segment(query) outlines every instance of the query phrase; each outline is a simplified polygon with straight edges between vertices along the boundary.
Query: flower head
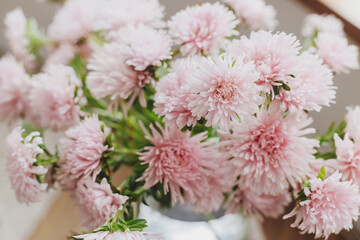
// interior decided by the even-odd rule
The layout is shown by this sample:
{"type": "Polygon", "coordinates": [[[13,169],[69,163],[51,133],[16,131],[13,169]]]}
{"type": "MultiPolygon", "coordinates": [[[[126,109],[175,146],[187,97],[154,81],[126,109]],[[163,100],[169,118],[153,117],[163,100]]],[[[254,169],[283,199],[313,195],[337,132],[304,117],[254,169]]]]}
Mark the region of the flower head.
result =
{"type": "Polygon", "coordinates": [[[27,70],[32,70],[35,65],[35,57],[28,51],[28,47],[29,42],[26,36],[27,20],[23,12],[19,7],[7,14],[4,20],[5,30],[4,29],[6,39],[12,54],[14,55],[17,60],[23,63],[27,70]]]}
{"type": "Polygon", "coordinates": [[[241,181],[240,181],[237,188],[229,197],[224,207],[227,209],[227,213],[237,213],[240,211],[242,211],[244,215],[253,215],[259,219],[259,220],[263,220],[263,217],[277,218],[285,212],[285,208],[291,201],[291,196],[289,192],[284,192],[278,195],[259,194],[251,190],[251,188],[246,187],[242,186],[241,181]]]}
{"type": "Polygon", "coordinates": [[[24,67],[19,63],[16,60],[12,55],[7,55],[0,59],[0,121],[8,120],[9,121],[14,120],[24,115],[27,103],[27,98],[28,90],[30,83],[29,78],[25,71],[24,67]]]}
{"type": "Polygon", "coordinates": [[[216,58],[203,58],[196,62],[198,70],[193,73],[189,82],[189,87],[193,93],[193,97],[188,105],[193,115],[200,118],[203,117],[207,120],[206,126],[211,126],[215,127],[219,126],[223,129],[228,129],[232,120],[236,121],[240,118],[256,113],[258,110],[258,106],[262,103],[262,99],[259,95],[261,91],[255,83],[259,76],[255,70],[253,63],[244,63],[241,58],[235,59],[228,55],[223,55],[216,58]]]}
{"type": "Polygon", "coordinates": [[[235,12],[238,17],[252,30],[257,30],[261,29],[266,30],[271,30],[275,29],[279,22],[276,19],[276,15],[277,13],[274,7],[270,5],[266,5],[265,0],[222,0],[226,3],[230,5],[235,12]]]}
{"type": "Polygon", "coordinates": [[[159,239],[159,235],[157,234],[148,233],[144,232],[137,231],[125,232],[117,232],[102,231],[98,232],[92,233],[76,236],[73,237],[77,239],[90,240],[142,240],[155,239],[159,239]]]}
{"type": "Polygon", "coordinates": [[[334,138],[336,149],[336,153],[337,159],[333,159],[327,160],[328,164],[335,169],[339,170],[342,175],[342,179],[345,181],[351,181],[356,183],[360,185],[360,142],[354,143],[349,137],[349,133],[346,133],[343,140],[335,133],[334,138]]]}
{"type": "Polygon", "coordinates": [[[161,5],[158,0],[131,0],[133,1],[125,0],[106,0],[101,3],[95,26],[96,30],[100,30],[115,31],[127,25],[132,25],[137,26],[142,24],[154,27],[161,27],[165,25],[162,19],[164,16],[164,12],[165,8],[161,5]]]}
{"type": "Polygon", "coordinates": [[[307,53],[300,55],[300,59],[297,70],[294,73],[294,79],[289,82],[290,91],[282,91],[275,98],[280,101],[281,106],[284,111],[288,109],[292,112],[306,110],[311,111],[320,111],[323,106],[328,106],[334,102],[336,92],[336,88],[333,84],[333,75],[331,71],[327,66],[323,65],[322,61],[318,56],[307,53]]]}
{"type": "Polygon", "coordinates": [[[238,173],[241,177],[242,184],[246,187],[251,188],[256,194],[278,195],[288,188],[289,183],[293,186],[304,178],[310,171],[309,162],[315,159],[313,155],[315,152],[314,148],[318,146],[318,141],[314,139],[309,139],[303,136],[315,131],[310,128],[304,129],[313,121],[304,114],[291,114],[283,118],[284,112],[273,102],[268,110],[263,109],[254,117],[249,118],[233,127],[233,134],[227,134],[230,136],[225,136],[228,140],[223,141],[226,150],[230,155],[238,173]]]}
{"type": "Polygon", "coordinates": [[[245,62],[254,62],[256,66],[256,70],[259,72],[260,76],[257,82],[257,84],[261,86],[264,92],[268,93],[272,92],[273,86],[281,85],[283,83],[289,83],[292,79],[291,75],[296,71],[299,59],[298,56],[300,44],[294,35],[288,35],[282,32],[274,34],[266,31],[259,31],[257,32],[252,32],[249,39],[244,36],[239,40],[234,40],[228,48],[228,53],[234,56],[242,56],[245,62]]]}
{"type": "Polygon", "coordinates": [[[39,132],[33,132],[24,138],[23,136],[24,130],[17,126],[10,134],[7,138],[6,147],[6,168],[13,188],[14,188],[18,201],[28,204],[40,201],[42,192],[46,191],[47,185],[39,183],[36,177],[38,175],[42,175],[47,173],[47,169],[42,166],[36,166],[33,164],[37,161],[36,157],[44,151],[37,145],[44,144],[39,132]]]}
{"type": "Polygon", "coordinates": [[[305,37],[309,37],[313,36],[317,31],[317,33],[324,32],[331,33],[339,35],[344,35],[343,27],[344,28],[342,21],[337,18],[333,15],[329,15],[323,14],[322,15],[316,14],[311,14],[307,16],[306,17],[304,21],[302,31],[302,35],[305,37]]]}
{"type": "Polygon", "coordinates": [[[97,50],[89,61],[88,68],[90,72],[87,79],[87,85],[92,93],[95,97],[102,98],[110,96],[113,101],[120,99],[127,100],[132,94],[133,98],[140,94],[140,101],[145,103],[145,99],[142,90],[144,86],[152,81],[152,79],[147,71],[137,72],[130,66],[126,64],[119,43],[114,42],[105,45],[97,50]]]}
{"type": "Polygon", "coordinates": [[[75,43],[82,38],[86,37],[90,34],[93,29],[96,15],[97,4],[98,0],[72,0],[70,1],[66,1],[63,6],[55,15],[53,21],[49,26],[48,30],[48,34],[51,39],[57,42],[66,42],[75,43]]]}
{"type": "Polygon", "coordinates": [[[172,44],[170,38],[165,31],[161,30],[156,30],[144,25],[139,25],[137,28],[131,25],[121,30],[116,34],[117,38],[120,43],[121,51],[127,64],[133,66],[136,70],[140,71],[144,71],[149,65],[157,66],[161,66],[161,61],[167,59],[171,59],[171,48],[172,44]]]}
{"type": "Polygon", "coordinates": [[[140,180],[145,180],[145,188],[150,188],[158,183],[162,183],[164,188],[165,193],[171,192],[172,203],[174,204],[178,201],[183,204],[186,201],[192,204],[196,204],[199,211],[204,210],[210,212],[213,210],[218,210],[223,200],[223,192],[230,190],[227,188],[228,182],[222,183],[223,175],[217,172],[222,163],[223,159],[222,155],[217,151],[212,142],[205,141],[207,133],[205,132],[191,137],[189,131],[183,132],[176,128],[167,128],[163,129],[159,124],[158,127],[162,132],[158,132],[152,125],[150,126],[152,134],[146,132],[146,137],[155,146],[149,146],[145,148],[145,152],[139,153],[142,164],[147,164],[149,165],[144,174],[140,180]],[[203,196],[210,196],[205,201],[203,196]],[[211,184],[213,180],[217,185],[211,184]],[[214,186],[214,191],[211,190],[214,186]],[[203,199],[204,201],[198,201],[203,199]]]}
{"type": "Polygon", "coordinates": [[[349,107],[347,108],[346,121],[347,127],[346,125],[345,131],[348,132],[350,137],[354,139],[355,142],[360,143],[360,106],[356,106],[354,107],[349,107]]]}
{"type": "Polygon", "coordinates": [[[57,178],[61,186],[66,190],[75,189],[77,181],[81,178],[91,176],[95,177],[101,170],[101,165],[100,160],[102,157],[104,152],[108,150],[108,146],[104,145],[106,138],[110,134],[110,129],[100,122],[97,116],[93,116],[84,119],[80,124],[67,130],[66,133],[66,137],[59,140],[59,151],[60,159],[58,164],[60,167],[57,174],[57,178]]]}
{"type": "Polygon", "coordinates": [[[305,187],[304,191],[306,196],[306,200],[300,202],[298,206],[290,213],[283,218],[287,218],[296,216],[296,221],[290,226],[297,227],[304,233],[314,233],[316,238],[323,237],[328,238],[331,233],[338,234],[343,229],[347,230],[351,229],[353,225],[352,222],[357,220],[359,215],[360,199],[359,189],[357,185],[352,185],[350,181],[340,182],[341,174],[336,172],[324,180],[314,177],[309,180],[310,186],[309,188],[305,187]]]}
{"type": "Polygon", "coordinates": [[[87,178],[82,181],[78,183],[76,190],[72,194],[72,196],[79,207],[81,211],[82,215],[82,221],[84,226],[86,226],[90,231],[100,226],[112,217],[114,217],[118,210],[122,210],[122,205],[127,201],[128,197],[115,193],[113,193],[109,184],[105,178],[99,183],[94,182],[91,178],[87,178]]]}
{"type": "Polygon", "coordinates": [[[67,66],[61,65],[51,65],[45,72],[34,76],[33,86],[32,87],[29,94],[30,108],[27,113],[30,120],[39,128],[50,128],[55,131],[64,130],[78,123],[80,119],[81,110],[78,104],[83,101],[81,89],[81,82],[77,77],[73,69],[67,66]]]}
{"type": "Polygon", "coordinates": [[[192,115],[191,109],[188,106],[192,97],[192,93],[189,84],[191,78],[190,77],[193,71],[196,71],[196,64],[197,58],[189,58],[176,60],[172,61],[172,67],[169,74],[160,79],[160,80],[156,86],[156,92],[154,98],[154,112],[160,116],[164,116],[163,121],[168,125],[176,126],[180,128],[186,125],[189,126],[195,125],[200,118],[192,115]]]}
{"type": "Polygon", "coordinates": [[[315,40],[317,51],[316,51],[322,59],[327,66],[333,71],[337,73],[349,73],[351,69],[359,69],[358,54],[358,48],[354,45],[349,45],[348,41],[345,37],[335,34],[325,32],[321,32],[315,40]]]}
{"type": "Polygon", "coordinates": [[[239,22],[234,14],[227,8],[218,2],[213,4],[207,3],[201,4],[194,6],[190,6],[174,15],[168,23],[169,33],[174,39],[174,43],[181,45],[180,51],[184,55],[200,53],[201,52],[208,55],[213,53],[217,54],[220,48],[224,48],[227,41],[226,38],[234,35],[238,35],[238,31],[235,28],[239,22]]]}

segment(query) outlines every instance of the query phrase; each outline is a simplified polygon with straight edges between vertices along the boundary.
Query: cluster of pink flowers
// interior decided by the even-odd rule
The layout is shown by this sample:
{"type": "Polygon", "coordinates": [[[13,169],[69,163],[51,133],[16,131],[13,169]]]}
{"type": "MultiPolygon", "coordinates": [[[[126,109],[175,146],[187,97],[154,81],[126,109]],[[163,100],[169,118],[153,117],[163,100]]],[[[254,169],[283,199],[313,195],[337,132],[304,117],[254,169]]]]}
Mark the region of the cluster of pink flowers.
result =
{"type": "Polygon", "coordinates": [[[194,136],[190,136],[190,132],[182,132],[176,128],[171,128],[167,127],[164,129],[159,125],[156,126],[160,129],[160,133],[151,125],[151,134],[147,131],[145,136],[154,146],[145,147],[145,152],[139,153],[142,164],[149,164],[149,166],[140,180],[145,180],[144,188],[149,188],[159,183],[163,184],[165,193],[170,192],[173,205],[179,200],[181,204],[187,202],[195,205],[197,210],[203,212],[208,212],[215,211],[219,209],[224,199],[223,193],[229,191],[232,186],[233,180],[231,172],[231,168],[228,168],[226,161],[220,152],[216,150],[216,146],[212,142],[204,141],[207,137],[205,132],[194,136]],[[220,167],[223,170],[219,171],[220,167]]]}
{"type": "Polygon", "coordinates": [[[28,101],[27,96],[30,83],[29,78],[25,71],[24,67],[19,63],[16,60],[12,55],[7,55],[0,59],[0,95],[2,96],[0,100],[0,121],[11,121],[15,120],[25,114],[26,106],[28,101]]]}
{"type": "Polygon", "coordinates": [[[80,124],[71,128],[66,131],[66,138],[59,139],[59,155],[60,159],[58,164],[60,167],[57,177],[58,181],[64,190],[71,190],[76,188],[78,181],[83,178],[91,177],[95,178],[101,170],[101,165],[100,161],[104,152],[110,149],[104,145],[106,138],[110,134],[110,129],[101,122],[99,121],[97,116],[93,116],[83,120],[80,124]]]}
{"type": "Polygon", "coordinates": [[[210,4],[209,2],[191,7],[190,6],[174,15],[168,23],[169,31],[170,35],[174,38],[174,43],[180,45],[180,50],[183,55],[193,55],[197,53],[212,54],[218,54],[220,48],[224,48],[226,43],[226,38],[239,34],[235,28],[239,23],[239,21],[233,13],[223,5],[219,3],[210,4]]]}
{"type": "Polygon", "coordinates": [[[353,225],[352,222],[357,220],[359,215],[360,201],[360,193],[357,185],[353,185],[348,181],[340,182],[341,176],[340,172],[336,172],[324,180],[314,177],[309,180],[310,188],[305,187],[304,192],[306,196],[306,200],[300,202],[298,206],[290,213],[283,218],[297,217],[295,221],[292,225],[292,227],[299,227],[302,233],[314,233],[316,238],[323,237],[328,238],[331,233],[338,234],[343,229],[347,230],[351,229],[353,225]]]}
{"type": "Polygon", "coordinates": [[[88,178],[80,182],[77,187],[76,191],[74,191],[72,196],[79,207],[81,211],[83,224],[85,226],[90,230],[92,230],[103,224],[117,213],[117,211],[122,209],[122,205],[127,201],[128,197],[113,192],[109,184],[105,178],[99,183],[94,182],[93,180],[88,178]]]}
{"type": "Polygon", "coordinates": [[[21,127],[16,127],[7,138],[6,166],[12,186],[14,188],[18,201],[28,204],[42,200],[41,199],[41,193],[47,189],[47,183],[39,183],[35,176],[47,174],[48,169],[42,166],[36,166],[35,164],[37,160],[36,157],[44,151],[38,146],[44,143],[39,132],[34,132],[23,138],[24,131],[21,127]]]}
{"type": "Polygon", "coordinates": [[[236,173],[241,176],[241,184],[251,189],[258,194],[266,194],[277,195],[282,193],[288,189],[288,183],[294,186],[304,178],[310,171],[309,162],[315,160],[313,154],[316,152],[314,148],[319,145],[317,140],[304,137],[304,135],[314,133],[315,129],[305,128],[313,121],[304,114],[300,116],[292,114],[284,118],[284,112],[276,105],[272,104],[268,111],[264,110],[260,111],[257,116],[246,119],[243,123],[235,125],[232,129],[233,133],[225,134],[223,144],[233,163],[236,167],[236,173]]]}
{"type": "Polygon", "coordinates": [[[276,19],[276,15],[277,13],[274,7],[270,5],[266,5],[265,0],[254,0],[250,1],[246,0],[222,0],[226,3],[229,4],[241,21],[247,25],[251,30],[257,30],[261,29],[266,30],[272,30],[278,25],[278,21],[276,19]]]}
{"type": "Polygon", "coordinates": [[[317,52],[326,65],[335,73],[349,73],[350,70],[359,69],[358,56],[358,48],[353,45],[349,45],[343,29],[343,23],[338,19],[332,15],[322,15],[312,14],[305,19],[302,34],[306,37],[311,37],[317,47],[311,51],[317,52]]]}
{"type": "Polygon", "coordinates": [[[24,129],[17,126],[7,138],[6,165],[12,185],[19,200],[28,204],[41,200],[41,195],[47,188],[60,186],[61,190],[68,191],[81,211],[83,224],[92,232],[73,238],[87,240],[131,239],[135,240],[156,239],[160,235],[143,232],[147,222],[135,218],[139,204],[151,196],[167,205],[192,205],[196,212],[207,213],[224,210],[227,214],[240,212],[262,219],[267,217],[279,218],[294,198],[299,204],[285,218],[296,216],[294,225],[304,233],[315,233],[316,237],[328,236],[344,229],[349,230],[359,215],[360,199],[360,106],[349,108],[345,120],[347,125],[334,126],[321,138],[309,137],[316,130],[309,127],[313,120],[308,115],[308,111],[319,111],[335,102],[336,88],[333,81],[334,74],[343,73],[359,68],[357,47],[348,43],[341,21],[330,15],[310,15],[305,19],[302,35],[307,38],[302,47],[296,35],[273,31],[278,24],[274,7],[266,4],[264,0],[224,0],[223,2],[196,4],[176,13],[164,22],[165,8],[156,0],[72,0],[63,2],[45,33],[33,19],[27,20],[20,8],[16,9],[5,16],[5,34],[11,51],[0,59],[0,121],[20,124],[23,119],[24,129]],[[33,128],[63,132],[54,152],[49,151],[38,132],[29,133],[33,128]],[[133,173],[117,187],[113,180],[114,173],[124,165],[133,169],[133,173]],[[252,32],[247,36],[240,36],[239,27],[248,27],[252,32]],[[333,146],[329,152],[323,153],[322,145],[333,146]]]}

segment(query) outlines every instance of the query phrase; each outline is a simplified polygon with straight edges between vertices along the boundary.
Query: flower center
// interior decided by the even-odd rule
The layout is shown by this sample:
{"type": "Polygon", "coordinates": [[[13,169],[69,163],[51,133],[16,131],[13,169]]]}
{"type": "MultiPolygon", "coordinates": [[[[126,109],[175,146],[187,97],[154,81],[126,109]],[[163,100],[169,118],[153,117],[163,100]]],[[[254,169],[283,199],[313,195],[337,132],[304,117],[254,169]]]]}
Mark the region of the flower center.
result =
{"type": "Polygon", "coordinates": [[[217,85],[214,92],[215,96],[215,99],[219,102],[227,103],[231,101],[235,95],[236,94],[237,88],[236,86],[233,82],[229,81],[221,80],[217,85]]]}

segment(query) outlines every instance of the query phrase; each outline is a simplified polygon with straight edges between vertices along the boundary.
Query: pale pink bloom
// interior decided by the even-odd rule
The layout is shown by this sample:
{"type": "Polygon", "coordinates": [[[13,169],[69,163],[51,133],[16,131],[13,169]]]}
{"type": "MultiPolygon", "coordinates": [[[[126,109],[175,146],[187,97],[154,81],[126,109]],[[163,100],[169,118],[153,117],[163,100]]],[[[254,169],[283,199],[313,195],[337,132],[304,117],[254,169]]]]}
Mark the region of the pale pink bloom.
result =
{"type": "Polygon", "coordinates": [[[145,180],[145,188],[147,189],[159,183],[163,184],[165,193],[171,193],[172,205],[179,201],[182,205],[186,202],[197,205],[199,211],[204,210],[208,212],[219,209],[223,199],[223,193],[229,190],[226,185],[223,189],[219,187],[230,183],[222,184],[221,179],[226,178],[217,172],[224,158],[220,152],[216,150],[213,142],[209,141],[205,141],[207,134],[206,132],[190,137],[191,131],[182,132],[177,128],[171,128],[167,127],[164,129],[158,124],[159,132],[151,125],[151,134],[147,132],[145,136],[155,146],[149,146],[145,147],[145,152],[139,153],[143,165],[148,164],[149,165],[144,174],[139,180],[145,180]],[[218,185],[210,184],[219,176],[218,185]],[[207,195],[206,201],[199,203],[198,200],[207,195]],[[211,190],[214,185],[214,191],[211,190]],[[210,178],[215,176],[215,179],[210,178]]]}
{"type": "Polygon", "coordinates": [[[75,56],[76,55],[77,49],[73,44],[68,43],[64,43],[54,49],[50,49],[50,52],[43,67],[43,70],[46,71],[51,65],[56,64],[68,65],[70,62],[75,56]]]}
{"type": "Polygon", "coordinates": [[[316,51],[323,60],[326,65],[333,71],[336,73],[349,73],[351,69],[359,69],[358,54],[358,47],[354,45],[349,45],[347,38],[339,35],[325,32],[321,32],[315,40],[317,50],[316,51]]]}
{"type": "Polygon", "coordinates": [[[228,213],[237,213],[241,210],[244,215],[251,215],[257,218],[262,221],[264,217],[277,218],[285,212],[285,208],[288,206],[291,201],[291,196],[289,192],[285,191],[277,195],[263,194],[259,194],[251,190],[251,188],[247,188],[242,185],[240,179],[237,189],[232,193],[230,195],[224,206],[228,213]]]}
{"type": "Polygon", "coordinates": [[[309,53],[305,53],[300,56],[296,71],[293,73],[294,77],[288,84],[291,90],[289,91],[282,90],[275,98],[280,101],[280,104],[283,110],[288,110],[291,112],[307,110],[312,111],[314,110],[318,112],[322,109],[322,106],[328,106],[334,102],[336,92],[336,88],[333,84],[333,75],[331,71],[322,61],[318,56],[309,53]]]}
{"type": "Polygon", "coordinates": [[[235,29],[239,22],[234,14],[230,10],[220,3],[217,2],[213,4],[207,3],[190,6],[174,15],[168,23],[169,33],[174,39],[174,43],[181,45],[180,51],[184,55],[202,53],[207,55],[218,54],[220,48],[224,48],[227,42],[227,38],[240,33],[235,29]]]}
{"type": "Polygon", "coordinates": [[[157,234],[144,232],[137,231],[119,232],[117,232],[102,231],[98,232],[92,233],[76,236],[73,237],[77,239],[90,240],[142,240],[155,239],[159,239],[161,235],[157,234]]]}
{"type": "Polygon", "coordinates": [[[170,37],[164,30],[156,30],[144,25],[140,25],[136,27],[129,25],[129,26],[120,30],[114,35],[115,40],[119,41],[120,45],[121,51],[127,64],[132,66],[138,71],[144,71],[147,67],[151,66],[160,66],[162,60],[171,59],[171,49],[172,45],[170,37]]]}
{"type": "Polygon", "coordinates": [[[142,24],[154,27],[163,27],[164,25],[163,19],[165,7],[161,5],[158,0],[106,0],[101,3],[97,17],[95,25],[96,30],[100,30],[115,31],[127,25],[133,25],[137,26],[142,24]]]}
{"type": "Polygon", "coordinates": [[[260,76],[255,70],[254,64],[250,62],[244,63],[242,58],[233,58],[229,55],[222,55],[216,58],[203,58],[195,63],[198,69],[194,71],[189,80],[189,87],[193,93],[193,97],[188,105],[191,110],[193,115],[200,118],[203,117],[207,120],[206,126],[220,127],[225,130],[229,128],[232,120],[236,121],[240,118],[256,113],[258,111],[258,107],[261,103],[262,99],[259,95],[261,90],[255,83],[260,76]]]}
{"type": "Polygon", "coordinates": [[[95,177],[101,170],[101,165],[100,161],[104,152],[109,150],[108,146],[104,145],[106,138],[110,134],[110,129],[104,125],[104,123],[100,122],[97,116],[96,115],[86,118],[78,125],[67,130],[66,133],[66,137],[59,140],[59,153],[60,159],[58,163],[59,167],[57,175],[57,179],[63,189],[68,190],[73,189],[80,178],[92,176],[95,177]]]}
{"type": "Polygon", "coordinates": [[[35,57],[28,50],[28,46],[29,42],[27,38],[26,39],[27,20],[21,8],[17,8],[12,11],[8,13],[5,17],[4,21],[5,29],[4,31],[7,42],[11,52],[15,57],[19,61],[23,63],[26,69],[30,71],[34,68],[35,64],[35,57]]]}
{"type": "Polygon", "coordinates": [[[344,35],[343,27],[344,28],[342,21],[337,18],[333,15],[329,15],[323,14],[322,15],[316,14],[309,14],[311,15],[307,15],[304,21],[302,29],[302,35],[305,37],[310,37],[314,35],[315,33],[326,32],[335,34],[340,35],[344,35]]]}
{"type": "Polygon", "coordinates": [[[37,161],[36,156],[44,151],[37,145],[44,144],[39,132],[33,132],[24,138],[23,136],[24,130],[17,126],[10,134],[7,138],[6,147],[6,167],[11,183],[11,184],[15,191],[17,199],[20,202],[28,204],[40,201],[42,193],[46,190],[48,184],[42,184],[37,181],[36,176],[46,174],[47,170],[44,166],[36,166],[33,164],[37,161]]]}
{"type": "Polygon", "coordinates": [[[93,95],[99,98],[109,97],[114,102],[120,99],[127,100],[131,95],[130,104],[134,101],[135,97],[139,95],[142,105],[146,105],[145,97],[142,90],[145,85],[151,83],[152,79],[150,75],[147,71],[140,72],[136,71],[130,66],[126,64],[119,43],[114,42],[105,45],[102,47],[97,49],[92,57],[89,61],[88,68],[90,71],[87,80],[87,85],[93,95]]]}
{"type": "Polygon", "coordinates": [[[122,209],[124,203],[127,201],[128,197],[115,193],[113,193],[111,187],[105,178],[99,183],[94,182],[91,178],[87,178],[78,183],[76,190],[72,193],[72,197],[73,197],[78,207],[80,208],[82,216],[82,222],[90,231],[100,226],[112,217],[114,217],[118,210],[122,209]]]}
{"type": "Polygon", "coordinates": [[[250,33],[250,38],[244,36],[239,40],[234,40],[228,48],[228,52],[234,56],[242,56],[245,62],[254,62],[256,66],[256,70],[259,72],[260,76],[257,82],[262,88],[264,92],[269,93],[273,92],[273,86],[281,85],[282,82],[287,83],[292,80],[291,74],[292,74],[297,70],[299,58],[298,56],[300,47],[300,43],[294,35],[288,35],[283,32],[272,34],[271,32],[263,31],[259,31],[250,33]]]}
{"type": "Polygon", "coordinates": [[[27,113],[28,117],[32,122],[35,125],[39,128],[49,128],[55,131],[65,130],[79,122],[81,113],[79,104],[83,101],[80,81],[77,77],[73,69],[70,67],[62,65],[51,65],[46,72],[38,74],[33,77],[33,84],[29,94],[30,108],[27,113]],[[77,88],[77,94],[75,97],[75,93],[77,88]]]}
{"type": "Polygon", "coordinates": [[[11,121],[23,116],[26,108],[27,102],[27,96],[30,84],[29,81],[29,77],[26,73],[24,67],[19,63],[16,60],[12,55],[6,55],[0,59],[0,121],[11,121]]]}
{"type": "Polygon", "coordinates": [[[232,134],[226,138],[232,138],[232,140],[223,140],[227,154],[229,154],[236,168],[237,173],[241,176],[241,180],[244,187],[250,187],[256,194],[278,195],[288,189],[288,185],[295,186],[296,183],[301,181],[311,170],[308,163],[315,160],[313,154],[317,151],[313,148],[320,146],[317,140],[304,137],[304,135],[310,134],[316,131],[311,128],[305,128],[312,122],[312,118],[307,118],[306,114],[291,114],[283,118],[284,112],[273,102],[268,110],[262,109],[257,115],[257,117],[250,117],[246,119],[241,123],[234,125],[232,134]]]}
{"type": "Polygon", "coordinates": [[[345,131],[349,133],[349,135],[355,142],[360,144],[360,106],[357,106],[353,107],[349,107],[347,108],[346,121],[347,125],[345,129],[345,131]]]}
{"type": "Polygon", "coordinates": [[[334,140],[335,142],[337,159],[327,160],[327,163],[334,168],[340,171],[342,175],[342,180],[347,181],[351,181],[356,183],[360,185],[360,142],[355,143],[349,139],[349,133],[346,133],[343,140],[336,133],[334,136],[334,140]]]}
{"type": "Polygon", "coordinates": [[[239,19],[245,23],[252,30],[257,30],[261,29],[266,30],[271,30],[275,29],[279,22],[276,19],[276,15],[277,13],[274,7],[270,5],[266,5],[265,1],[263,0],[222,0],[226,3],[230,5],[235,12],[239,19]]]}
{"type": "Polygon", "coordinates": [[[195,125],[200,118],[192,115],[191,110],[188,105],[192,94],[191,90],[189,86],[190,76],[194,70],[196,72],[196,65],[195,65],[197,58],[188,58],[186,59],[181,59],[172,61],[172,65],[171,72],[159,80],[156,86],[156,92],[154,98],[155,103],[153,111],[161,117],[164,116],[163,120],[168,126],[172,125],[181,128],[186,125],[189,126],[195,125]]]}
{"type": "Polygon", "coordinates": [[[305,189],[306,200],[300,202],[298,206],[290,213],[283,218],[287,218],[296,216],[296,221],[290,226],[300,228],[302,234],[307,233],[314,233],[316,238],[324,237],[327,239],[331,233],[338,234],[342,229],[349,230],[353,227],[352,220],[356,221],[358,219],[360,203],[359,187],[357,185],[353,185],[350,181],[340,182],[341,176],[340,172],[336,172],[324,180],[314,177],[309,180],[311,187],[305,189]]]}
{"type": "Polygon", "coordinates": [[[98,2],[98,0],[69,0],[71,1],[66,1],[62,7],[55,15],[52,23],[49,25],[48,32],[49,37],[54,41],[59,42],[66,42],[75,43],[82,38],[86,38],[93,30],[98,2]]]}

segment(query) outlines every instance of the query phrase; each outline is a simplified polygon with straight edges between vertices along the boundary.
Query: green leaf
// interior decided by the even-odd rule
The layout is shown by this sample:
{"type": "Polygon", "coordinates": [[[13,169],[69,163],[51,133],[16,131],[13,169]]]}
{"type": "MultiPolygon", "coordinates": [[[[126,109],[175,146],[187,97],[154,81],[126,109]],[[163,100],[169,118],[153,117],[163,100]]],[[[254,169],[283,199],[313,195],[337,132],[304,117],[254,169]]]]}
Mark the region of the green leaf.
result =
{"type": "Polygon", "coordinates": [[[318,175],[318,179],[319,178],[324,181],[325,180],[326,172],[325,167],[323,166],[320,171],[318,175]]]}
{"type": "Polygon", "coordinates": [[[169,73],[169,70],[166,68],[162,66],[158,67],[155,70],[155,79],[158,80],[165,76],[169,73]]]}
{"type": "Polygon", "coordinates": [[[37,23],[35,19],[29,19],[27,22],[25,36],[28,41],[27,50],[32,54],[39,60],[41,58],[41,54],[40,51],[44,46],[52,44],[52,42],[40,28],[39,28],[37,23]]]}
{"type": "Polygon", "coordinates": [[[71,61],[69,65],[72,67],[79,78],[82,79],[86,76],[86,63],[83,57],[78,53],[71,61]]]}

